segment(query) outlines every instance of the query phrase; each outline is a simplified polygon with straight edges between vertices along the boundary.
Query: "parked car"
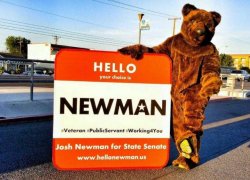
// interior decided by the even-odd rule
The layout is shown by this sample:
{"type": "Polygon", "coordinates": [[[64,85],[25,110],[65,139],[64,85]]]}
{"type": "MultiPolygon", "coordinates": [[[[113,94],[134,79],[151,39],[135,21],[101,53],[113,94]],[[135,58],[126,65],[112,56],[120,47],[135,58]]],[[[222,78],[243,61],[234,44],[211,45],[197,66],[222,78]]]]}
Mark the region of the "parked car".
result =
{"type": "MultiPolygon", "coordinates": [[[[50,76],[47,74],[43,74],[45,73],[41,70],[34,70],[34,71],[33,75],[36,76],[50,76]]],[[[31,76],[31,71],[26,71],[22,73],[22,75],[26,75],[31,76]]]]}
{"type": "Polygon", "coordinates": [[[236,76],[234,77],[238,80],[246,80],[250,82],[250,74],[247,74],[249,73],[245,70],[233,70],[231,73],[232,76],[236,76]]]}
{"type": "Polygon", "coordinates": [[[10,75],[10,74],[6,72],[4,72],[1,74],[0,75],[10,75]]]}
{"type": "Polygon", "coordinates": [[[223,80],[227,79],[227,78],[231,73],[232,69],[228,68],[223,68],[222,66],[220,75],[223,80]]]}
{"type": "Polygon", "coordinates": [[[21,74],[24,75],[31,75],[31,71],[25,71],[21,74]]]}

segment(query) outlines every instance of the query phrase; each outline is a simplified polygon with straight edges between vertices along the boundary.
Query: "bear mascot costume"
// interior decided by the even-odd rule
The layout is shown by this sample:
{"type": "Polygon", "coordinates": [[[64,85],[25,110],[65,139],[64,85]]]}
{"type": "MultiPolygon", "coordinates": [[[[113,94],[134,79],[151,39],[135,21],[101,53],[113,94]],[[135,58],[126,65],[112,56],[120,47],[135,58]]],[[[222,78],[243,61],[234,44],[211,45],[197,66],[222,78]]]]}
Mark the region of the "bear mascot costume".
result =
{"type": "Polygon", "coordinates": [[[204,113],[205,108],[207,105],[210,97],[214,94],[218,93],[221,85],[220,72],[220,63],[218,53],[215,46],[211,42],[211,40],[214,35],[216,26],[220,23],[221,17],[217,12],[210,12],[197,8],[190,4],[185,4],[182,10],[183,20],[180,33],[169,38],[159,45],[151,48],[139,44],[126,47],[118,50],[120,53],[128,55],[137,60],[142,58],[144,53],[160,53],[167,54],[172,60],[173,67],[171,96],[172,102],[171,134],[174,140],[177,149],[179,153],[179,157],[173,161],[173,165],[188,170],[198,164],[200,160],[199,156],[200,138],[203,132],[202,125],[205,118],[204,113]]]}

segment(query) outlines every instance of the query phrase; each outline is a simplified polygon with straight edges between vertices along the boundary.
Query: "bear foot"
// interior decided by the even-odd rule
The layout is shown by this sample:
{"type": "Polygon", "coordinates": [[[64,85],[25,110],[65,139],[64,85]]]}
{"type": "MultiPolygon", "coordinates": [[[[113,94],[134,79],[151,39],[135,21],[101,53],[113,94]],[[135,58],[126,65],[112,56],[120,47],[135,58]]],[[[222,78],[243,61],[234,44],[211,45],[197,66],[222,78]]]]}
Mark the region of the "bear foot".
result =
{"type": "Polygon", "coordinates": [[[181,155],[187,159],[190,159],[193,163],[198,164],[200,160],[199,156],[198,154],[194,152],[194,147],[197,147],[197,143],[195,144],[196,141],[191,137],[192,138],[185,139],[180,143],[181,155]]]}
{"type": "Polygon", "coordinates": [[[182,169],[189,170],[190,170],[190,168],[187,162],[186,161],[187,159],[185,157],[181,156],[180,155],[177,159],[172,162],[173,166],[176,166],[182,169]]]}
{"type": "Polygon", "coordinates": [[[188,159],[180,155],[177,159],[172,162],[172,165],[178,167],[182,169],[189,170],[197,166],[196,162],[195,164],[191,159],[188,159]]]}

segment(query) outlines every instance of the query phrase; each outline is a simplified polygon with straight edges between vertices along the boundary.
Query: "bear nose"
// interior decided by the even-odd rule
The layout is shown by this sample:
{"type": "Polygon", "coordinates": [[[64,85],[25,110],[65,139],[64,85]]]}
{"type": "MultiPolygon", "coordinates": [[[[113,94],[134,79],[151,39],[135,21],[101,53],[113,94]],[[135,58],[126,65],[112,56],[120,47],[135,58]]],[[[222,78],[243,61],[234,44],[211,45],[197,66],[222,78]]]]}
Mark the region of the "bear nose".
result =
{"type": "Polygon", "coordinates": [[[203,29],[199,29],[195,32],[197,32],[197,34],[201,36],[205,34],[205,30],[203,29]]]}

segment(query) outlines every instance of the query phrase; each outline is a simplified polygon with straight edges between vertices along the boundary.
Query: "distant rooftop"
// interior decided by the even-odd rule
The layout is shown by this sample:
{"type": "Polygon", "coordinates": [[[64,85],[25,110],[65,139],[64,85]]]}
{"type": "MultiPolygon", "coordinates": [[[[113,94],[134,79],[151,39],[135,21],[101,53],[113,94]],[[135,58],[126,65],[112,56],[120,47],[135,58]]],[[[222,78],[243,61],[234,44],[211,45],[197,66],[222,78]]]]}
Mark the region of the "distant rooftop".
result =
{"type": "Polygon", "coordinates": [[[0,52],[0,58],[23,58],[23,57],[18,55],[14,55],[9,53],[0,52]]]}
{"type": "Polygon", "coordinates": [[[76,47],[72,46],[61,45],[55,44],[51,44],[52,47],[57,48],[69,48],[78,49],[82,49],[89,50],[89,48],[76,47]]]}
{"type": "Polygon", "coordinates": [[[229,54],[232,56],[250,56],[250,54],[229,54]]]}
{"type": "Polygon", "coordinates": [[[73,46],[61,45],[57,44],[45,43],[31,43],[31,45],[34,44],[45,44],[49,45],[50,44],[52,48],[56,48],[60,49],[65,48],[78,49],[91,50],[89,48],[77,47],[73,46]]]}

